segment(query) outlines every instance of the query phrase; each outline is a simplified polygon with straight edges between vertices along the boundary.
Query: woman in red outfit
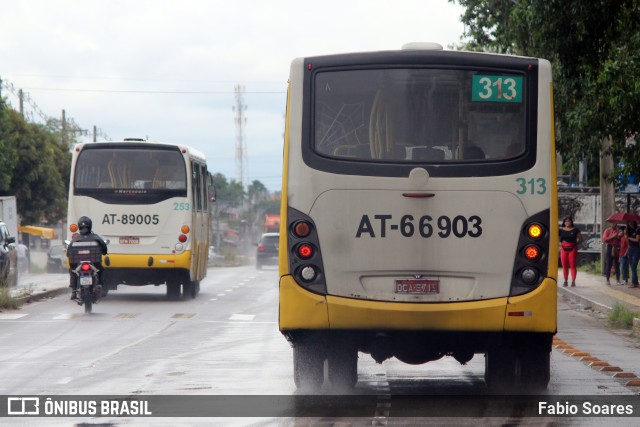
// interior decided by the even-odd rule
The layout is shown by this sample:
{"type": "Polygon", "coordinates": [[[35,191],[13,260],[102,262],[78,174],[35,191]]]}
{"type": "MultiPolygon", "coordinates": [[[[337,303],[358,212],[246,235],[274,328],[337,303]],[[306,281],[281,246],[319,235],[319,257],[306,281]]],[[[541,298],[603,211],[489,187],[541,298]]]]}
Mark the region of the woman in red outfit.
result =
{"type": "Polygon", "coordinates": [[[571,270],[572,280],[572,287],[576,285],[575,282],[577,274],[577,260],[578,248],[582,242],[582,235],[579,229],[575,227],[571,217],[565,217],[562,226],[559,230],[559,238],[561,246],[561,253],[560,257],[563,270],[564,281],[563,286],[568,286],[568,280],[569,270],[571,270]]]}

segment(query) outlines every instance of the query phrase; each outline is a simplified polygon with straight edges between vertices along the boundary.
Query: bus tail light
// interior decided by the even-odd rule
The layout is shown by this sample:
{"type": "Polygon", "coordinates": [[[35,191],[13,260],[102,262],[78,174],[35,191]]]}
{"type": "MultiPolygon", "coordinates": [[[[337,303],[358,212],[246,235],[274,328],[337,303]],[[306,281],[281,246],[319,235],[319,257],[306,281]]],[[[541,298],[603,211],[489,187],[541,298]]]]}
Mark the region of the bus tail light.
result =
{"type": "Polygon", "coordinates": [[[312,257],[315,251],[312,245],[308,243],[305,242],[298,245],[295,250],[298,256],[302,259],[306,260],[312,257]]]}
{"type": "Polygon", "coordinates": [[[534,240],[538,240],[542,238],[544,234],[544,228],[541,224],[535,223],[528,225],[527,229],[527,233],[530,238],[534,240]]]}
{"type": "Polygon", "coordinates": [[[534,284],[538,279],[539,278],[539,274],[538,273],[535,269],[530,267],[526,267],[520,272],[520,276],[523,282],[530,285],[534,284]]]}
{"type": "Polygon", "coordinates": [[[181,234],[178,238],[179,242],[184,243],[187,241],[187,236],[185,234],[181,234]]]}
{"type": "Polygon", "coordinates": [[[293,224],[292,230],[296,237],[302,238],[306,238],[310,234],[312,229],[311,224],[307,221],[298,221],[293,224]]]}
{"type": "Polygon", "coordinates": [[[524,252],[525,258],[530,261],[536,261],[540,258],[541,254],[541,252],[540,248],[535,245],[530,245],[526,247],[525,246],[524,252]]]}
{"type": "Polygon", "coordinates": [[[286,245],[280,246],[280,251],[288,250],[289,270],[298,284],[308,290],[325,296],[327,292],[321,251],[317,229],[310,217],[297,210],[288,207],[288,224],[286,238],[286,245]]]}
{"type": "Polygon", "coordinates": [[[550,253],[549,247],[550,235],[550,211],[546,210],[528,218],[523,224],[519,238],[514,262],[510,296],[520,295],[531,291],[537,287],[548,274],[548,264],[550,253]]]}
{"type": "Polygon", "coordinates": [[[316,275],[316,271],[314,267],[310,265],[306,265],[301,268],[300,267],[299,275],[304,281],[309,282],[313,281],[315,279],[316,275]]]}
{"type": "Polygon", "coordinates": [[[181,232],[186,235],[187,234],[190,232],[190,227],[186,225],[183,225],[181,228],[181,232]]]}

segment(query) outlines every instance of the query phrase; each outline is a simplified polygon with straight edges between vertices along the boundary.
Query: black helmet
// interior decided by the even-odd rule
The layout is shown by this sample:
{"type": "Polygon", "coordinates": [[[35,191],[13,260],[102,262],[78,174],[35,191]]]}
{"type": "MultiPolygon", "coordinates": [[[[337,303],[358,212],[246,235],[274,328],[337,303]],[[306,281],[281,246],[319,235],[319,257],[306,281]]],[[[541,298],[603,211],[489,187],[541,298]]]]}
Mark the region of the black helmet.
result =
{"type": "Polygon", "coordinates": [[[92,221],[89,217],[85,216],[83,216],[79,218],[78,223],[78,227],[80,231],[81,234],[87,234],[91,232],[92,228],[92,221]]]}

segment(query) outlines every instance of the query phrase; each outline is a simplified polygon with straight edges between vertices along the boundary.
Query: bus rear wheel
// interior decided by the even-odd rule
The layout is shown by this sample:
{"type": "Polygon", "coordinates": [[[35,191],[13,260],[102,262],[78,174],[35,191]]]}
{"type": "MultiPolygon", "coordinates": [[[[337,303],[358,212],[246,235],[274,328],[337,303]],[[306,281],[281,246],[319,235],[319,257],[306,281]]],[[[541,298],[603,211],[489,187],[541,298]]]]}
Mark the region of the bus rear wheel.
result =
{"type": "Polygon", "coordinates": [[[298,389],[306,389],[317,390],[322,386],[324,379],[324,358],[321,354],[321,350],[319,347],[307,342],[299,342],[293,344],[293,362],[294,380],[295,384],[298,389]]]}
{"type": "Polygon", "coordinates": [[[540,347],[532,347],[522,354],[519,360],[519,372],[522,387],[529,392],[536,393],[542,392],[546,390],[550,379],[550,351],[540,347]]]}
{"type": "Polygon", "coordinates": [[[358,351],[356,347],[348,344],[334,347],[328,354],[328,378],[333,386],[341,390],[352,390],[358,381],[357,367],[358,361],[358,351]]]}
{"type": "Polygon", "coordinates": [[[198,281],[187,281],[187,282],[183,284],[183,295],[185,298],[189,298],[195,299],[200,289],[200,282],[198,281]]]}
{"type": "Polygon", "coordinates": [[[170,300],[176,300],[180,299],[181,293],[181,284],[178,282],[167,282],[167,298],[170,300]]]}
{"type": "Polygon", "coordinates": [[[490,391],[498,394],[518,392],[537,393],[545,391],[550,380],[550,340],[548,345],[544,338],[516,346],[501,346],[489,349],[485,355],[485,381],[490,391]]]}
{"type": "Polygon", "coordinates": [[[490,391],[498,394],[509,393],[516,388],[516,360],[515,353],[511,348],[501,346],[500,347],[489,349],[485,355],[485,381],[490,391]]]}

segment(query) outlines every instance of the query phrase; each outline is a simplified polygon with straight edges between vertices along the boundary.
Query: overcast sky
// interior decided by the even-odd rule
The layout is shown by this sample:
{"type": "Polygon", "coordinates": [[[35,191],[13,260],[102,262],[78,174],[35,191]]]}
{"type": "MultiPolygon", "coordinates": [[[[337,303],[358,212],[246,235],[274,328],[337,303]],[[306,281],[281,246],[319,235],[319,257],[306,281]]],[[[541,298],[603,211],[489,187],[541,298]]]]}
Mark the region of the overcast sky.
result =
{"type": "MultiPolygon", "coordinates": [[[[0,78],[15,91],[22,89],[45,116],[60,117],[62,109],[83,129],[92,130],[95,125],[112,140],[139,137],[190,145],[204,152],[211,172],[224,174],[228,179],[239,179],[235,156],[237,133],[233,108],[236,103],[234,86],[243,85],[246,123],[243,130],[248,157],[244,167],[247,183],[258,179],[271,191],[280,190],[286,84],[291,60],[296,57],[343,52],[396,49],[406,42],[431,41],[445,46],[459,42],[464,27],[459,19],[462,9],[446,0],[254,0],[0,0],[0,78]]],[[[17,99],[9,88],[3,87],[2,94],[14,108],[18,108],[17,99]]],[[[24,108],[38,121],[44,122],[27,103],[24,108]]]]}

